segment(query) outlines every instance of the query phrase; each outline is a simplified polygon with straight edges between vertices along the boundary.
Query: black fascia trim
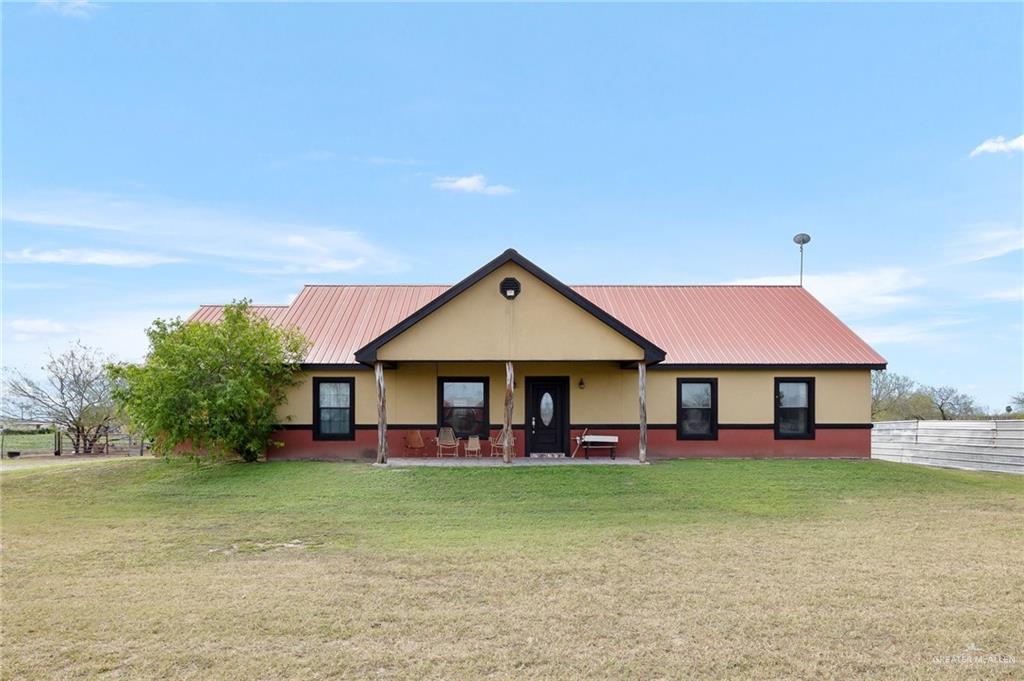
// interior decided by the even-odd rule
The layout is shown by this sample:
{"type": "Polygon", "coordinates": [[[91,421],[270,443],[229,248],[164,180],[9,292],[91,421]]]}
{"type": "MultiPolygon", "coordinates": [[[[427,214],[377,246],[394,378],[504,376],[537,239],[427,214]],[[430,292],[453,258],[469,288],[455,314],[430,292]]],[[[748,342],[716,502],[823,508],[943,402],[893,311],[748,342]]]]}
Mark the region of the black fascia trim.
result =
{"type": "Polygon", "coordinates": [[[645,363],[654,364],[665,360],[665,351],[536,265],[513,249],[508,249],[501,254],[370,342],[355,352],[355,359],[362,364],[371,365],[375,362],[379,348],[402,333],[506,263],[511,262],[519,266],[598,319],[643,349],[645,363]]]}

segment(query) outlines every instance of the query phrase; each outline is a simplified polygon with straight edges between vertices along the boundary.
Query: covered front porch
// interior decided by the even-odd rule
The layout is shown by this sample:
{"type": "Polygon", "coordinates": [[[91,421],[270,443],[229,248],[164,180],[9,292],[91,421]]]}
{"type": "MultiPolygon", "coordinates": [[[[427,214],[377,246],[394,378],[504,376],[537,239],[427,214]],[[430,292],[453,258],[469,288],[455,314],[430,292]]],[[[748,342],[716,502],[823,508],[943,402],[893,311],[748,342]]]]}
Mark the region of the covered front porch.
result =
{"type": "Polygon", "coordinates": [[[561,458],[557,459],[541,458],[518,457],[512,458],[508,463],[498,458],[456,458],[408,457],[389,457],[388,462],[380,465],[395,468],[435,467],[448,468],[460,468],[481,467],[479,468],[514,466],[524,467],[541,466],[579,466],[612,465],[622,466],[637,465],[641,463],[637,457],[618,457],[614,459],[606,458],[561,458]]]}
{"type": "Polygon", "coordinates": [[[472,460],[508,463],[519,460],[622,460],[647,461],[647,366],[641,361],[611,361],[412,362],[390,363],[378,361],[373,368],[376,421],[375,446],[377,463],[386,463],[392,458],[472,460]]]}
{"type": "Polygon", "coordinates": [[[647,461],[646,366],[664,361],[664,351],[511,249],[448,290],[354,353],[356,361],[374,370],[377,423],[377,461],[384,464],[398,447],[409,449],[405,436],[395,443],[388,430],[409,422],[391,415],[391,411],[417,416],[415,423],[434,422],[438,429],[436,447],[456,454],[461,448],[451,440],[464,437],[475,454],[478,439],[481,449],[499,450],[505,464],[517,457],[571,457],[579,432],[599,425],[637,428],[636,450],[625,449],[620,453],[647,461]],[[436,411],[431,419],[424,406],[432,402],[424,392],[434,372],[436,411]],[[421,372],[417,389],[404,388],[417,372],[421,372]],[[388,401],[393,391],[397,403],[388,401]]]}

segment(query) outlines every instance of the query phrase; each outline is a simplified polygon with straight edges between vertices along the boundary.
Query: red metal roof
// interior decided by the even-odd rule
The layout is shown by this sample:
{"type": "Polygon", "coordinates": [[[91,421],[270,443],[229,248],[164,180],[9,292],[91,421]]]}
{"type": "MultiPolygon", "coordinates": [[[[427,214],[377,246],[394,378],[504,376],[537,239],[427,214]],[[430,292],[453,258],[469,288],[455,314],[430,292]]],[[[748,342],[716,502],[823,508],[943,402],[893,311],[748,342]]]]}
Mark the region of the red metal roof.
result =
{"type": "Polygon", "coordinates": [[[694,364],[800,364],[804,365],[853,364],[883,365],[887,361],[803,288],[798,286],[617,286],[574,286],[573,289],[667,351],[665,363],[694,364]]]}
{"type": "MultiPolygon", "coordinates": [[[[280,323],[286,316],[290,306],[286,305],[251,305],[250,309],[259,316],[267,318],[271,322],[275,324],[280,323]]],[[[220,320],[223,309],[223,305],[201,305],[198,310],[189,317],[188,321],[215,322],[220,320]]]]}
{"type": "MultiPolygon", "coordinates": [[[[598,285],[570,287],[648,340],[666,350],[666,364],[725,365],[884,365],[886,361],[801,286],[700,286],[598,285]]],[[[354,364],[354,353],[448,289],[446,285],[307,285],[290,306],[253,306],[258,313],[283,326],[297,326],[311,342],[306,364],[354,364]]],[[[222,307],[205,305],[190,317],[194,321],[217,321],[222,307]]]]}

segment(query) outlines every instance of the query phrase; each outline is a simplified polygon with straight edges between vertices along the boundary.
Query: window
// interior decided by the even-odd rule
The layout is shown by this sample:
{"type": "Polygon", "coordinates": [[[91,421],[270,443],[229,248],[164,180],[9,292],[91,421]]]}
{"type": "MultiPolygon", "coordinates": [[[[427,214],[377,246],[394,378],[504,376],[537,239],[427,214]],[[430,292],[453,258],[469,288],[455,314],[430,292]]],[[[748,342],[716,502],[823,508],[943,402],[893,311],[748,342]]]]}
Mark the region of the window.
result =
{"type": "Polygon", "coordinates": [[[717,439],[717,379],[701,378],[678,378],[677,383],[677,439],[703,439],[712,440],[717,439]]]}
{"type": "Polygon", "coordinates": [[[814,435],[814,378],[785,379],[775,378],[775,437],[781,439],[812,439],[814,435]]]}
{"type": "Polygon", "coordinates": [[[313,382],[314,440],[347,440],[354,439],[353,407],[354,401],[354,378],[314,378],[313,382]]]}
{"type": "Polygon", "coordinates": [[[457,437],[463,438],[472,435],[478,435],[486,440],[490,429],[489,420],[488,378],[463,378],[438,378],[438,427],[449,426],[453,428],[457,437]]]}

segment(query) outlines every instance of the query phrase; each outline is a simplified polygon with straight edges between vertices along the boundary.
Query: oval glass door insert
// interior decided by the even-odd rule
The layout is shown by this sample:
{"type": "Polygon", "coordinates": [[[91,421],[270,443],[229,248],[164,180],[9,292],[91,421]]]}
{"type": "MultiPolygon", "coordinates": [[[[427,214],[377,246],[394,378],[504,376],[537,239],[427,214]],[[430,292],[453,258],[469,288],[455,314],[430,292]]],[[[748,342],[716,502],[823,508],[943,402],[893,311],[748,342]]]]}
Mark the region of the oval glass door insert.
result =
{"type": "Polygon", "coordinates": [[[554,407],[552,395],[548,392],[545,392],[540,401],[539,409],[542,422],[545,427],[550,426],[553,416],[554,407]]]}

